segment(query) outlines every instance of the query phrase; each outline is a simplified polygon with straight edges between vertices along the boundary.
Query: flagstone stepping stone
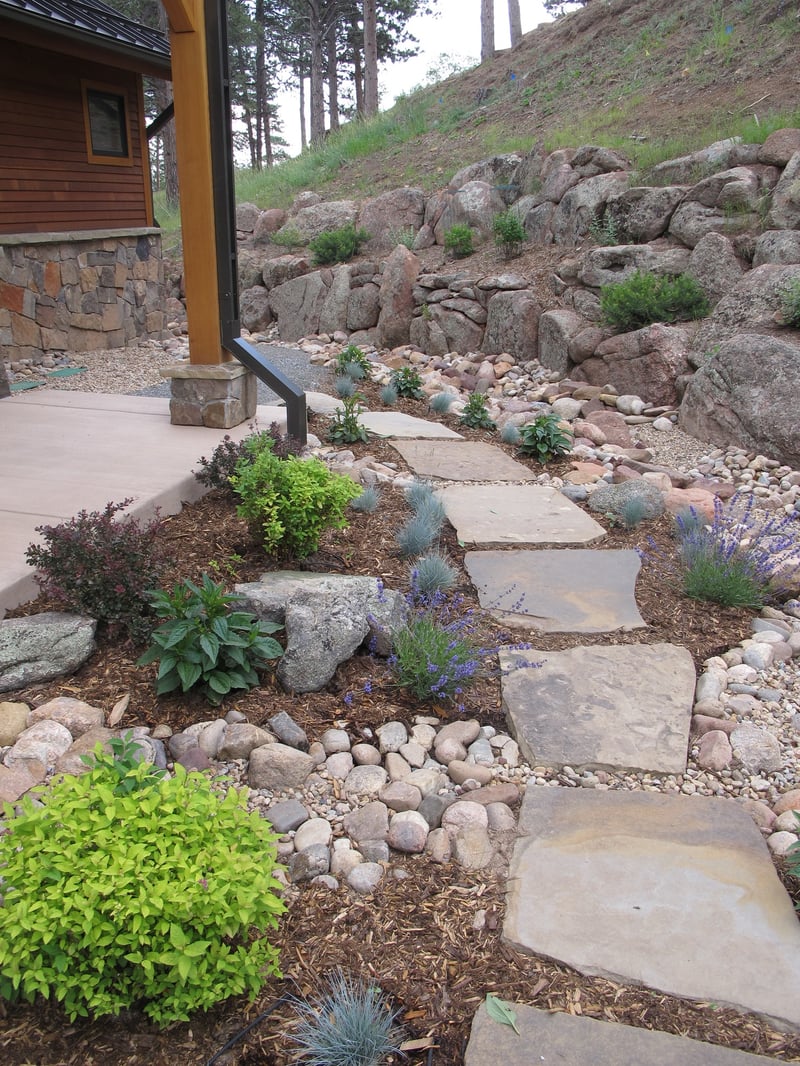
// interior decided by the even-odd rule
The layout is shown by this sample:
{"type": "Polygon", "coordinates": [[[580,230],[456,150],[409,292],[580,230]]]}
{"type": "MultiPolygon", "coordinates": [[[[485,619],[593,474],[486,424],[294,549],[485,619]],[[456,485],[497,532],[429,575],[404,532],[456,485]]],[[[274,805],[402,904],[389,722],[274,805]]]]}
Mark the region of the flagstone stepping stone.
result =
{"type": "Polygon", "coordinates": [[[465,558],[465,566],[478,593],[481,606],[504,623],[514,626],[534,627],[545,632],[597,633],[640,628],[646,626],[635,603],[635,582],[642,562],[634,550],[541,550],[535,551],[516,550],[468,552],[465,558]]]}
{"type": "Polygon", "coordinates": [[[800,1029],[800,927],[790,899],[778,877],[761,834],[745,810],[726,799],[635,792],[529,787],[521,807],[518,838],[511,862],[503,937],[521,950],[555,959],[588,974],[641,984],[675,995],[734,1007],[762,1015],[779,1026],[800,1029]]]}
{"type": "Polygon", "coordinates": [[[382,411],[376,412],[364,411],[358,419],[369,431],[377,436],[387,438],[419,438],[464,440],[460,434],[443,424],[394,411],[382,411]]]}
{"type": "Polygon", "coordinates": [[[442,441],[400,440],[393,443],[413,472],[423,478],[433,478],[454,481],[534,481],[535,475],[529,468],[513,459],[500,449],[488,444],[480,442],[446,440],[442,441]]]}
{"type": "Polygon", "coordinates": [[[506,1066],[529,1066],[533,1061],[568,1066],[640,1066],[651,1063],[660,1066],[763,1066],[776,1060],[669,1034],[557,1012],[544,1011],[522,1004],[513,1004],[519,1036],[513,1029],[490,1018],[483,1004],[476,1013],[464,1059],[464,1066],[484,1066],[492,1062],[501,1062],[506,1066]]]}
{"type": "Polygon", "coordinates": [[[582,544],[594,542],[605,536],[605,530],[587,513],[551,486],[491,484],[487,485],[451,485],[438,488],[436,494],[443,504],[448,518],[462,543],[565,544],[582,544]]]}
{"type": "Polygon", "coordinates": [[[579,647],[560,651],[500,649],[502,700],[509,726],[525,760],[532,765],[622,769],[673,774],[685,771],[695,683],[695,669],[689,650],[668,644],[579,647]]]}

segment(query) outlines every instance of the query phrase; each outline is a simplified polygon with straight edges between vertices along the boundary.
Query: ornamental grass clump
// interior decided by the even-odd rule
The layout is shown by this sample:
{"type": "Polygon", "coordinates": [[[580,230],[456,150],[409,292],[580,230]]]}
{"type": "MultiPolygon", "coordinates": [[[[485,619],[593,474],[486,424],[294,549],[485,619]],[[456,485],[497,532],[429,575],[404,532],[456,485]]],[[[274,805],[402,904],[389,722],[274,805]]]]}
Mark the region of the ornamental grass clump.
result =
{"type": "Polygon", "coordinates": [[[132,516],[115,517],[134,500],[127,498],[117,503],[109,502],[102,511],[81,511],[68,521],[53,526],[43,525],[36,528],[44,543],[29,545],[25,553],[26,562],[37,569],[35,577],[42,594],[59,608],[91,617],[114,629],[120,630],[134,641],[142,641],[152,629],[153,619],[146,597],[147,590],[158,584],[165,565],[164,555],[157,538],[163,522],[157,517],[145,523],[132,516]]]}
{"type": "Polygon", "coordinates": [[[425,597],[412,589],[409,597],[412,613],[406,625],[395,634],[392,653],[387,662],[397,684],[417,700],[437,703],[452,701],[459,703],[463,693],[477,679],[491,650],[480,647],[476,634],[478,619],[473,609],[465,606],[463,598],[455,597],[449,600],[440,592],[425,597]]]}
{"type": "Polygon", "coordinates": [[[456,569],[450,562],[446,555],[438,551],[431,551],[419,558],[411,569],[410,578],[411,589],[415,599],[431,597],[438,593],[450,590],[456,583],[458,575],[456,569]]]}
{"type": "Polygon", "coordinates": [[[297,1003],[300,1019],[289,1038],[302,1049],[299,1054],[299,1061],[311,1066],[379,1066],[386,1061],[386,1056],[399,1051],[401,1034],[395,1023],[398,1014],[391,1009],[387,996],[376,986],[351,979],[339,972],[330,981],[330,991],[313,1004],[302,1002],[297,1003]]]}
{"type": "Polygon", "coordinates": [[[676,518],[680,580],[685,594],[691,598],[719,603],[725,606],[759,608],[769,602],[778,602],[795,592],[800,578],[800,523],[786,514],[756,510],[756,497],[748,493],[736,493],[725,505],[715,496],[713,520],[709,523],[701,521],[693,510],[676,518]]]}
{"type": "Polygon", "coordinates": [[[276,927],[284,906],[276,876],[276,836],[258,813],[247,812],[244,793],[218,791],[202,773],[188,773],[177,763],[172,774],[157,776],[150,764],[130,759],[122,770],[111,769],[98,744],[96,766],[80,776],[65,775],[20,801],[21,814],[5,805],[5,831],[0,838],[3,904],[0,908],[0,997],[33,1002],[40,996],[61,1004],[70,1022],[79,1017],[97,1018],[137,1006],[157,1025],[189,1020],[190,1015],[243,992],[254,998],[269,976],[279,976],[278,952],[264,934],[276,927]]]}

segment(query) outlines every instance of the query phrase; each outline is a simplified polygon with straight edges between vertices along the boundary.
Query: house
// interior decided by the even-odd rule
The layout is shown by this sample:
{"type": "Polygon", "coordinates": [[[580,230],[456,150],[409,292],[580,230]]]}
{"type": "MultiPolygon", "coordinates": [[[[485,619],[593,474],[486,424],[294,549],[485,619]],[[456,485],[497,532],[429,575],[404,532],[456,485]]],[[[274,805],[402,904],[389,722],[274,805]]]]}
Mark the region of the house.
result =
{"type": "Polygon", "coordinates": [[[159,337],[164,326],[164,283],[160,233],[153,215],[142,76],[171,78],[170,44],[164,35],[127,19],[98,0],[0,0],[0,359],[44,362],[53,352],[122,347],[144,337],[159,337]]]}

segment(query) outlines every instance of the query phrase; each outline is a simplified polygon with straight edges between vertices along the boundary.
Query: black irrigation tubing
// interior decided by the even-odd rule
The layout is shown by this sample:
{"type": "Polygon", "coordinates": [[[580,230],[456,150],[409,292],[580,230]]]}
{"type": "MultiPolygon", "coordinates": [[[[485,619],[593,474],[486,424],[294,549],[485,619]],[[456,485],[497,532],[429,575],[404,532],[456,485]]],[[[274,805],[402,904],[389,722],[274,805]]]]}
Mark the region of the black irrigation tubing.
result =
{"type": "Polygon", "coordinates": [[[257,1025],[267,1017],[282,1004],[289,1001],[293,998],[290,994],[286,993],[273,1002],[270,1006],[245,1027],[238,1032],[218,1051],[207,1061],[206,1066],[212,1066],[225,1052],[229,1050],[242,1039],[257,1025]]]}

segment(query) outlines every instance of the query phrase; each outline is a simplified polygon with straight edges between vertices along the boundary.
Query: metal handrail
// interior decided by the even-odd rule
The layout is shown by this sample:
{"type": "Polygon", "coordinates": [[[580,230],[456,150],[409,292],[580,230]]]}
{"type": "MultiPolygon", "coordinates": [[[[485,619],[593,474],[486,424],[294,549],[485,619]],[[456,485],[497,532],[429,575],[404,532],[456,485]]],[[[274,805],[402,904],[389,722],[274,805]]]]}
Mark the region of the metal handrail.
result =
{"type": "Polygon", "coordinates": [[[307,411],[305,391],[268,361],[256,347],[239,337],[224,338],[223,347],[258,378],[279,395],[286,402],[287,418],[287,432],[289,436],[300,441],[304,446],[307,442],[307,411]]]}

